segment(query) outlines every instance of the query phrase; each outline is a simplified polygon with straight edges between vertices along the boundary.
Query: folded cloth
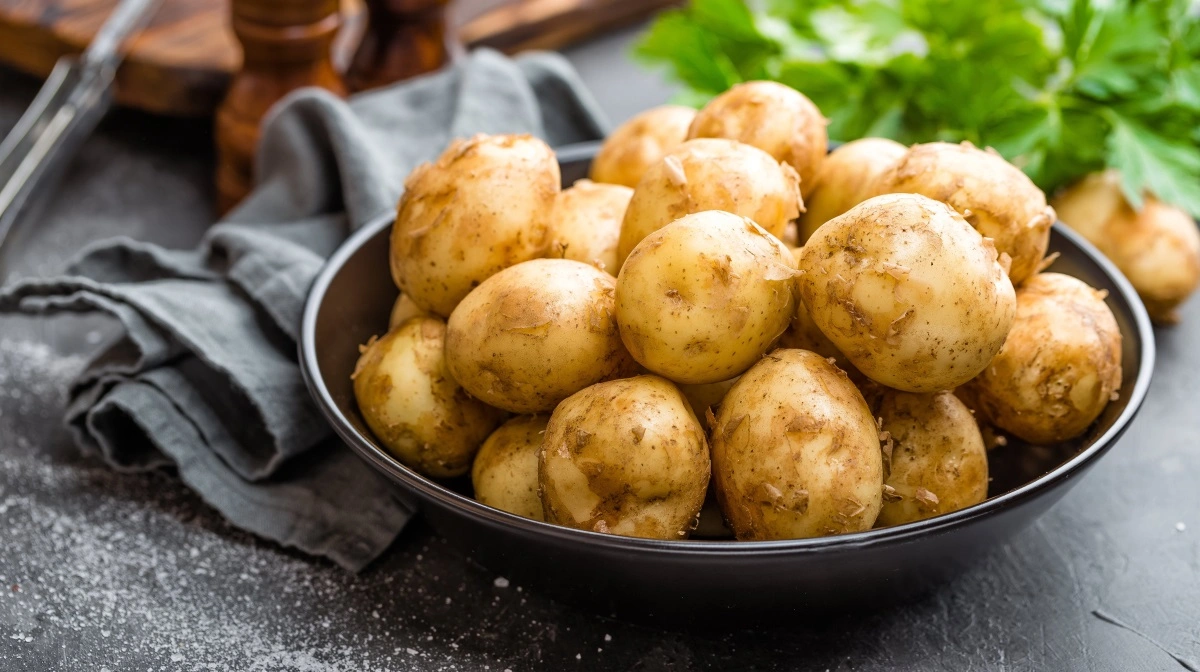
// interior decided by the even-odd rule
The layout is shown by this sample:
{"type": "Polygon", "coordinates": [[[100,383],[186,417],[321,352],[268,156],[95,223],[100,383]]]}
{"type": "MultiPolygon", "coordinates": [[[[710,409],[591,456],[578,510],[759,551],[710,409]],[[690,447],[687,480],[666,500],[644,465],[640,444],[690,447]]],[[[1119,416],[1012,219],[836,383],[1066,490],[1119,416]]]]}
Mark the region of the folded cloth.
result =
{"type": "Polygon", "coordinates": [[[452,138],[479,133],[533,133],[555,146],[603,137],[602,115],[565,60],[552,54],[532,54],[513,60],[481,50],[449,70],[343,101],[321,90],[302,90],[283,101],[265,123],[257,160],[257,187],[242,205],[210,230],[196,251],[171,250],[128,239],[106,240],[83,251],[61,278],[24,280],[0,292],[0,311],[34,313],[99,312],[114,316],[122,328],[115,343],[94,359],[72,386],[66,420],[82,449],[100,453],[115,469],[138,470],[173,465],[183,481],[232,523],[258,535],[358,570],[380,554],[402,529],[412,513],[392,485],[334,439],[308,395],[296,361],[296,343],[305,295],[322,262],[351,231],[393,210],[409,170],[440,153],[452,138]]]}

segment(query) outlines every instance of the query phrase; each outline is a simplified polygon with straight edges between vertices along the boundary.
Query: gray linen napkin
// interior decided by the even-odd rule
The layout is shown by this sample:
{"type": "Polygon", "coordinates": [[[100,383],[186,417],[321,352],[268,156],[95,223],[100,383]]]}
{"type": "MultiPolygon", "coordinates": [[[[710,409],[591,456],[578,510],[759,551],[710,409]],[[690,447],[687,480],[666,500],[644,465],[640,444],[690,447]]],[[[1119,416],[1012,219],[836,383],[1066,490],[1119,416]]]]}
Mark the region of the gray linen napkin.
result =
{"type": "Polygon", "coordinates": [[[478,133],[529,132],[557,145],[600,138],[605,130],[600,113],[569,65],[555,54],[533,54],[513,60],[480,50],[453,69],[343,101],[317,89],[298,92],[279,105],[265,124],[257,162],[257,189],[227,219],[213,227],[197,250],[171,250],[128,239],[106,240],[83,251],[61,278],[24,280],[0,292],[0,311],[38,313],[99,311],[115,317],[122,327],[118,341],[94,359],[73,386],[66,420],[83,450],[99,452],[115,469],[138,470],[174,465],[183,481],[239,528],[358,570],[382,553],[412,515],[392,485],[336,441],[306,392],[296,360],[296,342],[304,298],[324,260],[352,230],[395,208],[406,174],[420,162],[436,157],[452,138],[478,133]]]}

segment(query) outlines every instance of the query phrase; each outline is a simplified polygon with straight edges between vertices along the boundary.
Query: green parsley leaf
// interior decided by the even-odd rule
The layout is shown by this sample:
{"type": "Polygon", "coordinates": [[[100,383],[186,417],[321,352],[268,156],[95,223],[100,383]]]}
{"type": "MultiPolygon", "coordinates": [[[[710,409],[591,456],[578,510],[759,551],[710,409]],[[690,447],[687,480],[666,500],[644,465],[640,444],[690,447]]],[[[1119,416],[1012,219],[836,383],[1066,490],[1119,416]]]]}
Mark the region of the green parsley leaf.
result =
{"type": "Polygon", "coordinates": [[[1130,202],[1140,205],[1146,192],[1200,217],[1200,17],[1191,0],[862,0],[693,0],[687,7],[662,13],[637,47],[638,56],[665,67],[688,88],[682,98],[697,106],[741,80],[775,79],[806,93],[830,120],[830,137],[844,141],[867,136],[888,136],[904,143],[967,140],[997,149],[1049,193],[1095,170],[1120,169],[1130,202]]]}
{"type": "Polygon", "coordinates": [[[1200,213],[1200,152],[1196,148],[1174,143],[1133,121],[1113,114],[1113,131],[1109,138],[1108,151],[1108,163],[1121,171],[1123,192],[1129,202],[1139,209],[1144,201],[1143,191],[1150,191],[1164,201],[1172,203],[1192,213],[1200,213]]]}

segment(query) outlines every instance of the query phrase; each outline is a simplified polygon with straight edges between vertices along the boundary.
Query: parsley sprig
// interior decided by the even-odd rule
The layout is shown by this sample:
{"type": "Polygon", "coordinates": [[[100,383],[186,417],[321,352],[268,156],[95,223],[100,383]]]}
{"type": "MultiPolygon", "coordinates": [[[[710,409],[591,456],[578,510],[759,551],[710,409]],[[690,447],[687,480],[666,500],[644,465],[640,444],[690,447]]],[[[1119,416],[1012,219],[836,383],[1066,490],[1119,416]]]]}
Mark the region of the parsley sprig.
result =
{"type": "Polygon", "coordinates": [[[651,63],[664,64],[687,88],[682,101],[698,105],[742,80],[771,79],[790,85],[812,98],[830,119],[830,136],[841,141],[868,136],[890,137],[906,143],[960,139],[997,149],[1049,193],[1087,173],[1110,167],[1120,170],[1124,195],[1139,208],[1147,191],[1200,217],[1200,6],[1189,0],[773,0],[693,0],[687,7],[661,14],[637,46],[637,54],[651,63]]]}

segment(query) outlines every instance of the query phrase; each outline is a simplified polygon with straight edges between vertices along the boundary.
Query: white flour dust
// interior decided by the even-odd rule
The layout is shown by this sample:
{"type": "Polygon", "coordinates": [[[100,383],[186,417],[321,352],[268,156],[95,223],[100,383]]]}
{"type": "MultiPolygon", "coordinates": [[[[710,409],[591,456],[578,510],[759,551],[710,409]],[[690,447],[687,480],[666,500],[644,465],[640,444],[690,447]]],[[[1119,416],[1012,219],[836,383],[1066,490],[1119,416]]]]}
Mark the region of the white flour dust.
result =
{"type": "Polygon", "coordinates": [[[105,465],[79,457],[61,423],[64,390],[84,361],[57,356],[46,346],[0,339],[0,610],[0,656],[5,670],[227,670],[321,672],[393,670],[484,670],[527,669],[551,653],[569,659],[600,644],[543,618],[554,611],[532,610],[519,588],[463,560],[442,541],[423,535],[390,551],[376,566],[357,576],[255,539],[230,527],[168,473],[119,474],[105,465]]]}

